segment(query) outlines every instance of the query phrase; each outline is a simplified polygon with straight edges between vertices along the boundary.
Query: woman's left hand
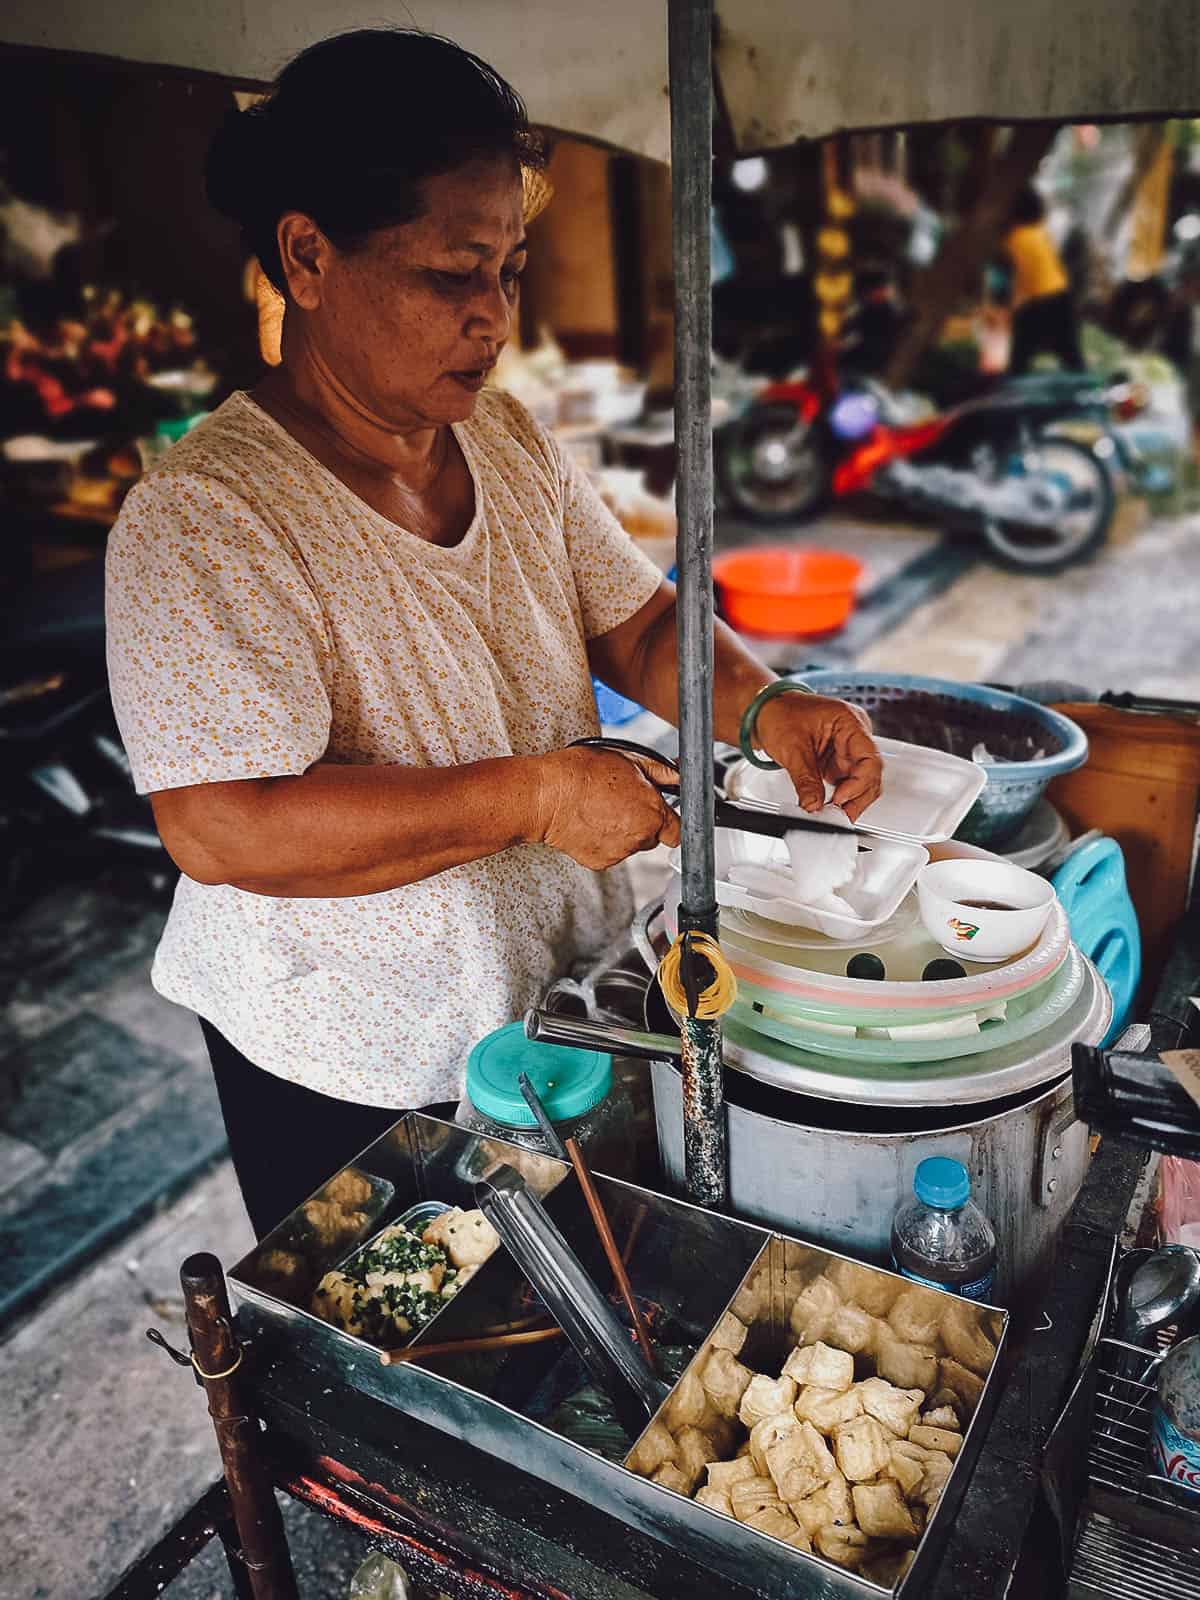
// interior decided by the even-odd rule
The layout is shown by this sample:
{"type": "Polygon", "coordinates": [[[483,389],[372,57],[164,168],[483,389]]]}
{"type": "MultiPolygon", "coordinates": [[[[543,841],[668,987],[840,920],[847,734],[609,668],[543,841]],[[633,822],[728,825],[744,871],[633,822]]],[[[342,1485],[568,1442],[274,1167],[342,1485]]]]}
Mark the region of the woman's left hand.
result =
{"type": "Polygon", "coordinates": [[[800,805],[805,811],[817,812],[826,804],[824,783],[833,784],[832,802],[842,807],[852,822],[881,794],[882,760],[871,734],[871,721],[866,712],[842,700],[791,692],[767,701],[756,720],[755,744],[787,771],[795,786],[800,805]]]}

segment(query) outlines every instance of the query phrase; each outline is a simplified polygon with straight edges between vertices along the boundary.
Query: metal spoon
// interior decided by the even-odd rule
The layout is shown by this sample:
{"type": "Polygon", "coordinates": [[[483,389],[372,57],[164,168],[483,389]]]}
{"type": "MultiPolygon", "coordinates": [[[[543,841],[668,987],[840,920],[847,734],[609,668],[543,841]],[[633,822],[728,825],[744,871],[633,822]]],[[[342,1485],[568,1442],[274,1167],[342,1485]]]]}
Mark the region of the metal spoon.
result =
{"type": "Polygon", "coordinates": [[[1140,1383],[1144,1381],[1153,1357],[1154,1336],[1169,1325],[1185,1325],[1200,1304],[1200,1254],[1185,1245],[1167,1245],[1158,1250],[1136,1268],[1128,1279],[1123,1303],[1119,1310],[1117,1336],[1121,1341],[1147,1349],[1151,1359],[1145,1362],[1131,1356],[1127,1375],[1140,1383]]]}
{"type": "Polygon", "coordinates": [[[1200,1256],[1187,1245],[1170,1244],[1160,1248],[1137,1268],[1129,1280],[1126,1302],[1130,1333],[1144,1337],[1189,1314],[1200,1298],[1200,1256]]]}

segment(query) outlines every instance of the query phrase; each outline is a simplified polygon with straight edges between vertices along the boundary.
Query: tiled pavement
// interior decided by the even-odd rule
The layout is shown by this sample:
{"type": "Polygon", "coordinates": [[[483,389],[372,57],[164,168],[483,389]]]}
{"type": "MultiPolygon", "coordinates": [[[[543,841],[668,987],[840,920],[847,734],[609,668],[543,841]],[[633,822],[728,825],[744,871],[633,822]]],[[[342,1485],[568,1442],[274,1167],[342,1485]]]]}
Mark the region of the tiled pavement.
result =
{"type": "Polygon", "coordinates": [[[223,1131],[195,1017],[157,998],[146,980],[149,960],[163,921],[163,910],[129,898],[112,884],[102,881],[54,889],[0,933],[0,992],[6,1000],[0,1034],[0,1328],[181,1190],[223,1153],[223,1131]]]}

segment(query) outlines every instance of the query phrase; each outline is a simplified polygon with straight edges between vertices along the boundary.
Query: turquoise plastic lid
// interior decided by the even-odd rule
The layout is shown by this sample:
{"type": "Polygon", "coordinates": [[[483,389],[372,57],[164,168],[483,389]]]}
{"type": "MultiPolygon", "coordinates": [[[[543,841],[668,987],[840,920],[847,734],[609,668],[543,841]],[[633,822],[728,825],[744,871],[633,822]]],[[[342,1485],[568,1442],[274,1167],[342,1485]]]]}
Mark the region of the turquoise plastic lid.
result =
{"type": "Polygon", "coordinates": [[[914,1194],[922,1203],[938,1209],[953,1210],[962,1206],[970,1198],[970,1182],[965,1166],[956,1159],[944,1157],[930,1157],[919,1163],[914,1176],[914,1194]]]}
{"type": "Polygon", "coordinates": [[[522,1095],[518,1083],[519,1074],[526,1073],[552,1121],[562,1122],[584,1115],[606,1097],[612,1085],[612,1056],[527,1040],[522,1022],[516,1022],[487,1035],[473,1047],[467,1063],[466,1095],[481,1114],[509,1127],[532,1128],[538,1124],[522,1095]]]}

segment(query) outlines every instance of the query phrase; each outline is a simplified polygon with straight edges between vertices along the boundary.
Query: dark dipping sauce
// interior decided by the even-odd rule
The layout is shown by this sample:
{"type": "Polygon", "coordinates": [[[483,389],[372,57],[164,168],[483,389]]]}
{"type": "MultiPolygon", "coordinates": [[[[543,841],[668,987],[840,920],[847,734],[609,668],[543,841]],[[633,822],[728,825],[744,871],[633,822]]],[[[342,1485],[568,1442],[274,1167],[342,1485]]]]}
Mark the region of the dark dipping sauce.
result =
{"type": "Polygon", "coordinates": [[[979,899],[964,899],[957,903],[970,908],[1003,911],[1012,911],[1026,909],[1008,903],[979,899]]]}

